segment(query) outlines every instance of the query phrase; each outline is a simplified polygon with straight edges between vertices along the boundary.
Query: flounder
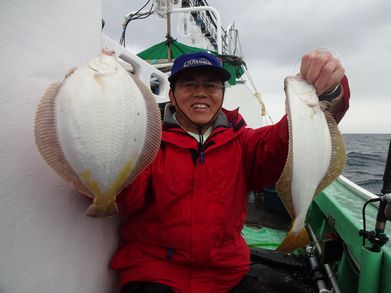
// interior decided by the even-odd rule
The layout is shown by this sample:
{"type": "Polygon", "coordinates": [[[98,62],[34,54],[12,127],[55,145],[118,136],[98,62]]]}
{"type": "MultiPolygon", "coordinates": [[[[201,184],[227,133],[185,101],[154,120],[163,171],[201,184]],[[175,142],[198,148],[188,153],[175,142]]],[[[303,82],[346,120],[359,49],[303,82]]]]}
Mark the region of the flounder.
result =
{"type": "Polygon", "coordinates": [[[277,250],[289,253],[295,249],[303,246],[309,242],[308,235],[304,227],[304,223],[306,215],[313,198],[333,181],[342,173],[346,160],[346,154],[343,138],[332,115],[328,111],[323,111],[314,87],[298,76],[289,76],[284,80],[286,96],[286,111],[288,116],[289,138],[288,157],[283,171],[276,185],[276,189],[289,214],[294,221],[288,234],[277,250]]]}
{"type": "Polygon", "coordinates": [[[62,82],[56,82],[49,87],[43,97],[37,109],[35,120],[35,138],[37,147],[44,160],[64,179],[73,183],[76,189],[90,197],[94,197],[93,204],[87,209],[87,215],[93,217],[107,217],[117,213],[116,196],[120,191],[134,180],[140,172],[152,162],[156,155],[160,146],[161,134],[161,120],[158,106],[150,90],[136,77],[127,72],[118,62],[113,51],[104,49],[98,57],[92,60],[86,65],[72,69],[62,82]]]}

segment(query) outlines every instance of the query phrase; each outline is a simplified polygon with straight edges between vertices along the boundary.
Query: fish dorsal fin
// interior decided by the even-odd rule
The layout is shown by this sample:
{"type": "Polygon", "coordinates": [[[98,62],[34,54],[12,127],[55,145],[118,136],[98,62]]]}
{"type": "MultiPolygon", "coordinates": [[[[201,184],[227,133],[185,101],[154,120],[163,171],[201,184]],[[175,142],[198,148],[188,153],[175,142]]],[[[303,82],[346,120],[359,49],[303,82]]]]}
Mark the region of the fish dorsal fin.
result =
{"type": "Polygon", "coordinates": [[[324,113],[328,126],[331,138],[332,150],[329,167],[325,176],[320,183],[317,188],[315,194],[316,195],[324,189],[334,181],[342,172],[345,166],[346,162],[346,156],[345,145],[343,137],[340,131],[334,118],[330,112],[324,110],[324,113]]]}
{"type": "Polygon", "coordinates": [[[76,189],[92,198],[92,195],[80,180],[78,176],[67,161],[61,148],[57,134],[56,125],[55,99],[63,83],[61,82],[57,82],[50,85],[43,96],[37,109],[35,117],[35,140],[38,150],[46,162],[51,167],[65,180],[69,182],[72,182],[76,189]]]}
{"type": "Polygon", "coordinates": [[[140,90],[143,97],[145,101],[147,117],[146,116],[147,122],[144,145],[143,150],[127,181],[125,182],[124,187],[131,183],[146,167],[150,165],[156,156],[161,144],[162,128],[161,116],[160,112],[159,107],[152,93],[142,81],[136,76],[130,73],[129,74],[132,78],[140,90]]]}

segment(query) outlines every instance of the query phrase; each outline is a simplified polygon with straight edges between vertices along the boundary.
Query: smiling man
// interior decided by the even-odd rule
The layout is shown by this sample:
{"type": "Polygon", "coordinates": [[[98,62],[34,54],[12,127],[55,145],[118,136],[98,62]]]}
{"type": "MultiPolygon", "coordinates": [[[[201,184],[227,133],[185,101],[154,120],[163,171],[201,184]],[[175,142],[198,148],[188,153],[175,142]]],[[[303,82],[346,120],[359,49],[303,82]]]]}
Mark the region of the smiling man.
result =
{"type": "MultiPolygon", "coordinates": [[[[228,111],[222,108],[225,89],[224,84],[230,77],[218,58],[206,52],[181,55],[175,60],[169,80],[171,85],[169,94],[170,100],[164,110],[162,142],[155,160],[116,198],[120,211],[125,217],[122,225],[120,246],[111,262],[111,267],[119,272],[121,293],[141,292],[220,293],[267,292],[268,288],[261,288],[259,283],[247,275],[250,263],[249,249],[241,233],[246,217],[246,191],[259,190],[276,182],[280,175],[287,157],[288,143],[288,125],[286,115],[274,125],[253,129],[247,127],[238,110],[228,111]]],[[[349,90],[342,65],[327,52],[313,51],[303,57],[301,75],[314,85],[318,93],[330,92],[325,96],[333,105],[333,114],[339,120],[348,108],[349,90]]]]}
{"type": "Polygon", "coordinates": [[[176,109],[175,118],[184,129],[191,132],[203,132],[208,130],[211,126],[211,124],[218,115],[222,107],[224,94],[224,82],[230,78],[230,74],[221,65],[220,60],[210,54],[205,52],[190,54],[180,56],[176,61],[172,69],[172,73],[169,79],[171,85],[171,89],[169,94],[171,103],[176,109]]]}

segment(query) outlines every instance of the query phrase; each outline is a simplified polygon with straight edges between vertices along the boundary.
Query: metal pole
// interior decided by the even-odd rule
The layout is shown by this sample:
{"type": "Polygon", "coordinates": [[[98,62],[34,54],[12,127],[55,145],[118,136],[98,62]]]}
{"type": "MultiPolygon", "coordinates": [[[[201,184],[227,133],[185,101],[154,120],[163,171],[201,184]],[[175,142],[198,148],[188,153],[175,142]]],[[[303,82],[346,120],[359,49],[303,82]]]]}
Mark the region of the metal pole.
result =
{"type": "MultiPolygon", "coordinates": [[[[328,264],[322,264],[326,272],[330,282],[333,288],[335,293],[341,293],[338,283],[333,272],[331,268],[328,264]]],[[[315,243],[315,248],[319,256],[322,253],[321,248],[319,242],[315,234],[310,225],[307,225],[307,231],[309,231],[310,236],[315,243]]]]}
{"type": "Polygon", "coordinates": [[[171,34],[171,13],[169,9],[167,12],[167,33],[166,37],[168,42],[168,55],[167,57],[169,62],[171,62],[172,58],[172,54],[171,39],[172,41],[171,34]]]}
{"type": "Polygon", "coordinates": [[[210,6],[201,6],[199,7],[179,8],[170,8],[168,11],[167,16],[168,18],[169,13],[176,13],[185,12],[200,11],[207,10],[212,12],[215,15],[217,23],[217,52],[218,54],[222,54],[222,40],[221,31],[222,33],[221,24],[221,18],[219,12],[214,8],[210,6]]]}

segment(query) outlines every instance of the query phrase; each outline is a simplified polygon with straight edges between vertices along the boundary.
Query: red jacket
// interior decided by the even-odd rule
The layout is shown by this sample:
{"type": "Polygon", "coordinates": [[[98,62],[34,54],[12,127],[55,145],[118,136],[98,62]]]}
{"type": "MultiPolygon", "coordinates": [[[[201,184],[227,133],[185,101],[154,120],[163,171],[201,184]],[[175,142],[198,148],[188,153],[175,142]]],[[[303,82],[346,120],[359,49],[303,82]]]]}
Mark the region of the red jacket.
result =
{"type": "Polygon", "coordinates": [[[150,281],[165,284],[171,287],[177,292],[195,292],[200,293],[215,292],[226,292],[236,285],[248,273],[250,260],[248,247],[241,234],[246,216],[246,191],[258,190],[277,181],[286,161],[288,138],[288,129],[286,116],[275,125],[256,129],[245,128],[245,123],[238,111],[223,111],[215,123],[213,131],[206,141],[202,150],[195,139],[173,122],[172,115],[166,110],[161,146],[155,161],[127,188],[118,197],[120,212],[126,216],[121,229],[120,246],[111,262],[111,267],[119,272],[121,286],[132,281],[150,281]]]}

